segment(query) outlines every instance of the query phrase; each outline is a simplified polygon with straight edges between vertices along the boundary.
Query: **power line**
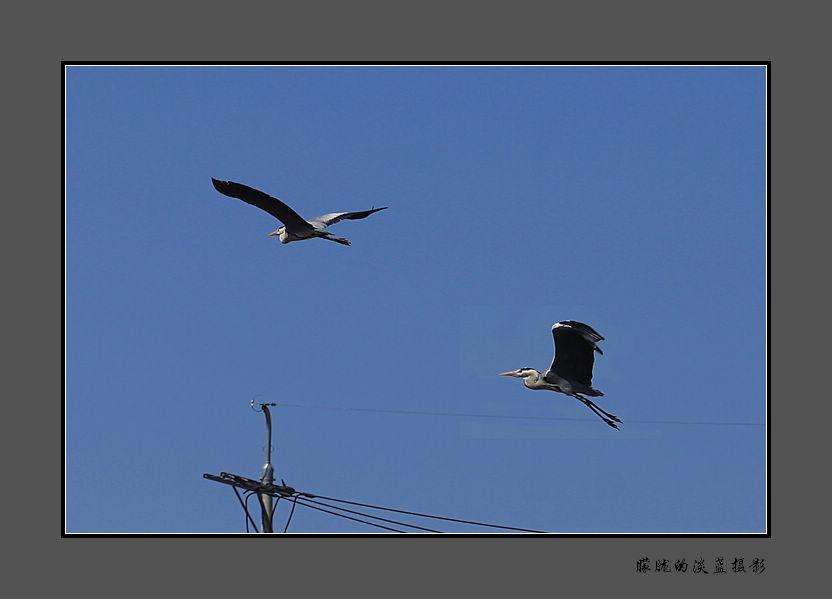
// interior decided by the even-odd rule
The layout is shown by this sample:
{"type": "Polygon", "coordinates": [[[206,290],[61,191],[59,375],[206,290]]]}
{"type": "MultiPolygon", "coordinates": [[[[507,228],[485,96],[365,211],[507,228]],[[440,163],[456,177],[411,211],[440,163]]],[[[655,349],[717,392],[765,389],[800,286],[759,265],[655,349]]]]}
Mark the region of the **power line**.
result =
{"type": "MultiPolygon", "coordinates": [[[[284,403],[280,402],[277,406],[306,409],[314,409],[334,411],[344,411],[410,415],[453,417],[528,420],[559,421],[594,421],[594,419],[583,418],[511,415],[472,413],[445,412],[368,408],[341,406],[332,406],[284,403]]],[[[705,425],[716,426],[765,426],[761,423],[738,422],[696,421],[664,420],[628,420],[624,423],[645,424],[705,425]]]]}
{"type": "Polygon", "coordinates": [[[535,530],[485,523],[480,522],[426,514],[405,510],[384,507],[358,502],[340,499],[313,494],[304,494],[320,499],[344,503],[374,509],[395,512],[420,517],[429,518],[479,526],[524,532],[535,533],[544,533],[544,531],[535,530]]]}
{"type": "Polygon", "coordinates": [[[288,518],[283,532],[286,533],[287,531],[293,515],[297,501],[297,496],[293,498],[291,511],[288,518]]]}
{"type": "Polygon", "coordinates": [[[234,491],[244,510],[246,517],[246,532],[249,532],[249,520],[254,527],[256,533],[258,532],[255,524],[253,520],[250,515],[248,508],[248,500],[251,495],[247,495],[244,503],[236,487],[232,487],[234,491]]]}
{"type": "MultiPolygon", "coordinates": [[[[252,496],[257,496],[262,501],[262,496],[267,495],[278,499],[291,497],[293,506],[283,532],[286,532],[297,504],[337,516],[395,532],[404,533],[406,531],[346,515],[339,512],[346,512],[367,518],[395,525],[433,533],[442,533],[442,531],[386,518],[326,503],[320,500],[347,504],[376,510],[392,512],[418,517],[447,521],[477,526],[532,533],[543,533],[544,531],[508,526],[434,515],[330,497],[296,490],[285,485],[274,485],[223,472],[219,476],[204,474],[204,478],[227,484],[232,487],[246,514],[246,531],[249,532],[249,522],[257,533],[257,528],[248,510],[248,499],[252,496]],[[237,486],[248,492],[244,503],[237,490],[237,486]]],[[[266,526],[270,525],[272,513],[269,519],[264,522],[266,526]]]]}
{"type": "Polygon", "coordinates": [[[313,509],[358,522],[399,533],[404,533],[404,531],[356,518],[318,507],[304,502],[300,500],[296,500],[298,504],[313,509]]]}
{"type": "MultiPolygon", "coordinates": [[[[360,512],[346,508],[330,505],[322,502],[307,498],[305,498],[305,501],[330,508],[355,514],[389,523],[434,533],[440,533],[443,531],[436,530],[392,520],[360,512]]],[[[315,497],[320,497],[316,495],[315,497]]]]}

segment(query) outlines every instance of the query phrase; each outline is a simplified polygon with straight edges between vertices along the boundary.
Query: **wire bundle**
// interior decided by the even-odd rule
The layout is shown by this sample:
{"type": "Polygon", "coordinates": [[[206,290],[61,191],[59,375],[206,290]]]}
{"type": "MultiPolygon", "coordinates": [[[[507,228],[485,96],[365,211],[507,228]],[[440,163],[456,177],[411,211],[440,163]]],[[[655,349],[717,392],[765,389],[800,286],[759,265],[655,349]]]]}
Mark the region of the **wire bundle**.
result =
{"type": "MultiPolygon", "coordinates": [[[[543,533],[543,531],[500,525],[434,515],[392,508],[383,507],[364,503],[300,492],[297,492],[289,498],[278,496],[274,508],[275,513],[281,498],[292,502],[292,507],[283,532],[287,532],[296,506],[298,505],[377,528],[399,533],[408,533],[402,528],[406,528],[429,533],[442,533],[443,531],[401,521],[374,515],[364,512],[336,505],[331,502],[351,505],[368,509],[391,512],[414,517],[425,518],[482,527],[529,533],[543,533]],[[396,528],[387,525],[393,525],[400,528],[396,528]]],[[[248,510],[248,499],[257,493],[249,491],[244,501],[235,487],[233,488],[246,514],[246,532],[250,532],[249,523],[258,532],[256,525],[248,510]]]]}

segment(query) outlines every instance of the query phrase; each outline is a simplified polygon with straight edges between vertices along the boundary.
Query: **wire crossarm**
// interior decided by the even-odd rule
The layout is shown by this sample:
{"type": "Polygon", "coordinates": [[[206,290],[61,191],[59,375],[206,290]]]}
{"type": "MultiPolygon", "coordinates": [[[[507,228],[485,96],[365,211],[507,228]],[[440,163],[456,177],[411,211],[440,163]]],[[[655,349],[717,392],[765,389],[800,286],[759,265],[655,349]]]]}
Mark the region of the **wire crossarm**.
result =
{"type": "Polygon", "coordinates": [[[269,495],[275,497],[289,497],[297,495],[313,498],[317,496],[311,494],[297,491],[293,488],[284,484],[278,485],[271,483],[265,483],[258,480],[224,472],[221,472],[219,476],[206,473],[202,474],[204,478],[256,493],[269,495]]]}

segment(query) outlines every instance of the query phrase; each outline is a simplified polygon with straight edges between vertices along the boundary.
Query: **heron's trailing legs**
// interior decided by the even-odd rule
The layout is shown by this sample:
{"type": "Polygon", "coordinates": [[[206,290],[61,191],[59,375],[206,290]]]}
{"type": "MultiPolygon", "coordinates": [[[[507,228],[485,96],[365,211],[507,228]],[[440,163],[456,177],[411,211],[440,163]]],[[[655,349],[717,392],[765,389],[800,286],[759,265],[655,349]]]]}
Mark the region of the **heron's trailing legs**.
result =
{"type": "Polygon", "coordinates": [[[325,238],[332,241],[348,246],[352,243],[348,240],[344,238],[339,238],[327,236],[325,238]]]}
{"type": "Polygon", "coordinates": [[[605,411],[599,407],[590,400],[577,394],[573,395],[582,402],[610,426],[618,430],[620,429],[613,421],[620,423],[623,423],[617,416],[605,411]]]}

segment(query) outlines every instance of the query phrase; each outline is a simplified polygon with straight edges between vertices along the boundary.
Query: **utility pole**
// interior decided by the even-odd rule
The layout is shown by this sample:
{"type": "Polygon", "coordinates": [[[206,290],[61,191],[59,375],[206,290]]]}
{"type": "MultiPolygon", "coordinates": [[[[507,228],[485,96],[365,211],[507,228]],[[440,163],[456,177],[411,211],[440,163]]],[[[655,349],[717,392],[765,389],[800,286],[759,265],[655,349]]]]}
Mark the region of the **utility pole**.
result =
{"type": "Polygon", "coordinates": [[[266,417],[267,433],[265,452],[266,460],[262,468],[262,474],[259,480],[250,479],[239,475],[223,472],[218,475],[203,473],[204,478],[232,486],[246,514],[246,530],[250,521],[256,531],[256,524],[249,514],[246,504],[239,495],[238,488],[257,496],[262,510],[261,521],[261,533],[273,533],[274,498],[296,498],[301,496],[313,498],[317,496],[310,493],[300,492],[289,486],[282,479],[280,485],[273,484],[274,478],[274,469],[271,463],[271,449],[272,425],[269,407],[278,405],[274,403],[259,403],[261,410],[254,409],[255,402],[253,398],[250,403],[251,407],[254,411],[262,411],[266,417]]]}
{"type": "MultiPolygon", "coordinates": [[[[270,485],[274,480],[274,469],[271,463],[271,439],[272,425],[269,406],[275,406],[275,403],[261,403],[261,408],[265,415],[267,428],[267,440],[265,450],[266,456],[266,460],[262,468],[262,474],[260,482],[266,485],[270,485]]],[[[263,493],[258,495],[261,504],[262,512],[262,519],[261,532],[266,533],[273,533],[273,528],[272,521],[274,512],[273,507],[273,499],[272,495],[263,493]]]]}

